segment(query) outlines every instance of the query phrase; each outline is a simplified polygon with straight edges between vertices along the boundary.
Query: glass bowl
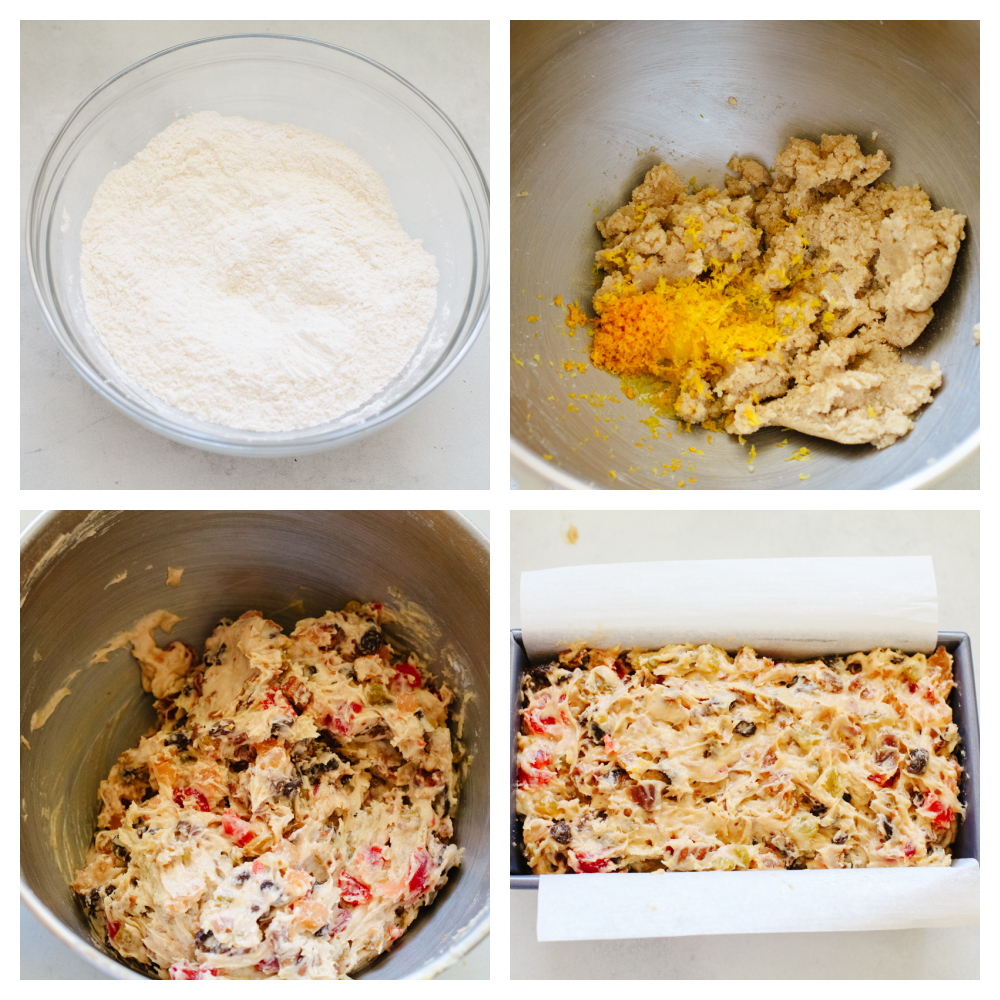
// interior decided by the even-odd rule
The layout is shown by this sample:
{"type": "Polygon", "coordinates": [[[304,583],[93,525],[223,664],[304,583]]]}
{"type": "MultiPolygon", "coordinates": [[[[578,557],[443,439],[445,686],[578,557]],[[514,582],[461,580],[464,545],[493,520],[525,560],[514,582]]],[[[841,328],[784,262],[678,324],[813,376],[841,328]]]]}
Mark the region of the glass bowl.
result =
{"type": "Polygon", "coordinates": [[[483,174],[462,136],[442,111],[403,78],[370,59],[330,44],[291,36],[246,34],[207,38],[166,49],[131,66],[100,86],[73,112],[45,155],[31,192],[26,227],[28,270],[47,325],[71,363],[98,392],[142,425],[179,442],[212,451],[257,456],[297,455],[330,448],[389,424],[439,385],[464,356],[487,319],[489,294],[489,193],[483,174]],[[177,118],[204,110],[261,121],[292,124],[340,141],[363,157],[383,178],[404,231],[434,256],[440,275],[435,313],[421,344],[401,374],[362,407],[321,425],[287,432],[247,432],[202,420],[164,403],[126,374],[109,353],[87,317],[80,281],[80,229],[97,189],[111,170],[124,165],[177,118]]]}

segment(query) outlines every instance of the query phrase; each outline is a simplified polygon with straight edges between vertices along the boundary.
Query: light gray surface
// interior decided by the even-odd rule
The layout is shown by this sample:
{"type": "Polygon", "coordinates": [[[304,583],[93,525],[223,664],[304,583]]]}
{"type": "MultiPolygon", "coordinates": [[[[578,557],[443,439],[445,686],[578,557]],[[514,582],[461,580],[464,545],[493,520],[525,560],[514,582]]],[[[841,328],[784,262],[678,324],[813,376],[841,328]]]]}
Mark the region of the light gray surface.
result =
{"type": "Polygon", "coordinates": [[[285,33],[311,37],[359,51],[399,73],[439,105],[460,130],[489,178],[489,22],[287,22],[281,21],[93,22],[22,22],[21,35],[21,488],[317,489],[322,488],[488,488],[489,330],[487,326],[460,365],[428,399],[383,431],[336,450],[294,459],[245,459],[201,452],[166,440],[134,423],[90,389],[59,351],[42,318],[28,278],[23,247],[23,224],[29,190],[46,149],[75,106],[109,77],[141,58],[177,43],[212,35],[245,32],[285,33]]]}
{"type": "MultiPolygon", "coordinates": [[[[49,932],[22,904],[20,908],[20,979],[104,979],[108,978],[85,962],[49,932]]],[[[488,936],[462,959],[436,978],[443,979],[489,979],[490,941],[488,936]]],[[[488,537],[490,532],[490,511],[461,510],[463,514],[488,537]]],[[[20,529],[24,529],[41,511],[24,509],[20,514],[20,529]]]]}
{"type": "MultiPolygon", "coordinates": [[[[933,555],[937,580],[940,630],[961,630],[970,634],[979,689],[979,512],[969,512],[591,512],[515,512],[511,513],[511,628],[520,625],[519,579],[521,571],[555,566],[655,560],[850,555],[933,555]],[[579,532],[575,545],[565,540],[570,524],[579,532]]],[[[867,932],[722,936],[607,942],[537,943],[535,936],[537,892],[530,890],[510,891],[511,977],[547,979],[823,979],[973,979],[979,977],[979,927],[867,932]]]]}
{"type": "Polygon", "coordinates": [[[979,424],[979,351],[972,334],[979,317],[979,22],[823,21],[714,21],[511,22],[511,428],[513,453],[538,476],[571,488],[624,489],[684,489],[794,490],[912,488],[949,469],[976,446],[979,424]],[[638,422],[649,415],[621,395],[617,379],[591,366],[570,378],[562,364],[588,361],[586,335],[567,336],[553,295],[589,306],[594,253],[602,246],[594,222],[617,208],[653,165],[666,160],[683,177],[721,186],[724,165],[735,152],[770,164],[792,135],[818,140],[823,132],[858,134],[865,154],[882,148],[893,164],[883,181],[921,185],[937,207],[952,207],[968,217],[964,241],[948,288],[934,306],[934,320],[903,358],[925,368],[938,361],[945,381],[910,433],[889,448],[852,447],[777,428],[762,428],[741,447],[733,438],[693,427],[690,434],[653,435],[638,422]],[[791,449],[808,445],[813,459],[806,465],[788,461],[788,449],[776,450],[785,436],[791,449]],[[746,466],[751,442],[757,450],[752,475],[746,466]],[[678,458],[681,467],[664,475],[662,468],[678,458]]]}

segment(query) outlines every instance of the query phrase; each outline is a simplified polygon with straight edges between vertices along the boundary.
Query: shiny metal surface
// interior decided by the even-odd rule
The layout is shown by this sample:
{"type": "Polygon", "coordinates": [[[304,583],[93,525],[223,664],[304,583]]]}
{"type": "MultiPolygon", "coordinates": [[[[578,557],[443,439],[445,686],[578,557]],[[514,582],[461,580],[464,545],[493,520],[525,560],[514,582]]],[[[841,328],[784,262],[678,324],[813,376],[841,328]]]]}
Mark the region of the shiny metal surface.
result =
{"type": "Polygon", "coordinates": [[[653,476],[650,466],[681,458],[688,489],[857,489],[912,488],[931,482],[976,448],[979,430],[979,353],[971,329],[979,320],[979,22],[714,22],[513,22],[511,30],[511,350],[524,366],[511,362],[511,453],[555,485],[570,488],[669,488],[680,476],[653,476]],[[558,295],[591,307],[593,254],[602,245],[594,221],[624,204],[649,167],[664,159],[684,177],[721,184],[725,164],[735,152],[770,164],[791,135],[818,140],[822,132],[856,133],[865,153],[882,147],[894,165],[884,180],[924,187],[934,203],[967,214],[966,236],[950,286],[935,306],[936,317],[906,357],[925,366],[936,359],[946,382],[906,438],[879,453],[869,446],[850,447],[772,428],[755,434],[744,449],[726,435],[701,430],[655,440],[640,422],[650,411],[624,400],[615,377],[589,367],[584,375],[558,377],[563,360],[586,361],[586,335],[562,336],[556,329],[563,314],[550,303],[558,295]],[[623,401],[598,409],[568,398],[567,392],[612,394],[623,401]],[[809,463],[785,462],[788,452],[805,444],[814,455],[809,463]],[[758,451],[752,475],[747,463],[750,442],[758,451]]]}
{"type": "Polygon", "coordinates": [[[489,549],[484,537],[460,515],[441,512],[258,512],[244,511],[110,512],[52,511],[32,524],[22,537],[21,731],[31,744],[21,749],[21,856],[23,901],[50,930],[92,964],[114,978],[143,979],[95,947],[68,885],[91,840],[97,815],[97,788],[114,762],[155,720],[150,697],[142,692],[138,668],[128,651],[112,653],[107,663],[86,667],[92,652],[147,612],[163,606],[183,617],[172,635],[200,647],[218,619],[257,608],[287,629],[299,617],[317,615],[358,598],[398,605],[390,587],[427,610],[442,632],[430,643],[438,652],[431,669],[460,693],[472,691],[465,715],[463,742],[472,758],[455,824],[455,841],[466,850],[462,864],[438,898],[391,951],[360,975],[372,979],[429,978],[461,957],[487,933],[489,905],[488,762],[489,686],[489,549]],[[43,728],[30,732],[30,718],[76,669],[82,672],[68,683],[73,694],[62,701],[43,728]],[[165,586],[166,565],[185,567],[178,589],[165,586]],[[125,581],[109,586],[109,580],[127,570],[125,581]],[[305,611],[289,607],[301,598],[305,611]]]}

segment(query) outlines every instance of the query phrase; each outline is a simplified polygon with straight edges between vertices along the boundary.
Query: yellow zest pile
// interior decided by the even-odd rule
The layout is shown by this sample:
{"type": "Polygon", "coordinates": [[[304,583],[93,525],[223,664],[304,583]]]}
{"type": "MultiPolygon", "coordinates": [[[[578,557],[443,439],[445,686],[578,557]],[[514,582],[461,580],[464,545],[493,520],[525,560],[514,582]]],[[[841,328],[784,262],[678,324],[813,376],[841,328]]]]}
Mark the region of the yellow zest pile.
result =
{"type": "Polygon", "coordinates": [[[637,292],[628,278],[597,299],[591,357],[594,364],[619,375],[647,373],[677,384],[681,389],[702,392],[722,375],[726,367],[743,360],[766,356],[783,338],[776,321],[773,298],[753,280],[752,273],[728,274],[720,262],[715,262],[707,280],[684,279],[669,285],[662,277],[651,292],[637,292]]]}

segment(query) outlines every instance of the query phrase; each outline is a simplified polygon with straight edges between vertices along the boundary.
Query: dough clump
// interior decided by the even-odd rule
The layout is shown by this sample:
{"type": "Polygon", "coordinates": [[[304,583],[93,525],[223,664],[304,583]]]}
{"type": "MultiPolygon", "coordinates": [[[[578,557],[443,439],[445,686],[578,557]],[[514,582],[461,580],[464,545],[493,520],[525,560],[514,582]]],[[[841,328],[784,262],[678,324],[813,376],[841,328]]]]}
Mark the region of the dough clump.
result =
{"type": "Polygon", "coordinates": [[[776,158],[773,173],[753,159],[733,157],[723,192],[711,187],[688,190],[668,164],[653,166],[628,203],[597,224],[605,245],[595,258],[607,275],[592,301],[597,315],[591,358],[595,364],[619,375],[650,374],[674,385],[673,406],[679,419],[746,436],[766,426],[781,426],[846,444],[891,445],[914,426],[912,416],[943,382],[937,362],[926,369],[903,362],[899,352],[916,340],[935,314],[932,307],[949,283],[967,219],[948,208],[935,210],[919,186],[897,188],[877,180],[891,165],[883,151],[864,156],[854,135],[823,135],[820,144],[794,137],[776,158]]]}
{"type": "Polygon", "coordinates": [[[443,886],[463,852],[450,842],[458,791],[448,719],[453,693],[432,680],[416,656],[397,652],[380,628],[391,617],[380,605],[351,603],[342,611],[299,621],[290,636],[255,610],[221,623],[206,642],[203,657],[181,641],[158,649],[152,631],[180,620],[163,610],[144,618],[125,636],[142,668],[143,688],[155,695],[159,724],[121,756],[101,785],[98,830],[86,862],[73,882],[102,948],[155,979],[340,979],[359,969],[392,945],[443,886]]]}

